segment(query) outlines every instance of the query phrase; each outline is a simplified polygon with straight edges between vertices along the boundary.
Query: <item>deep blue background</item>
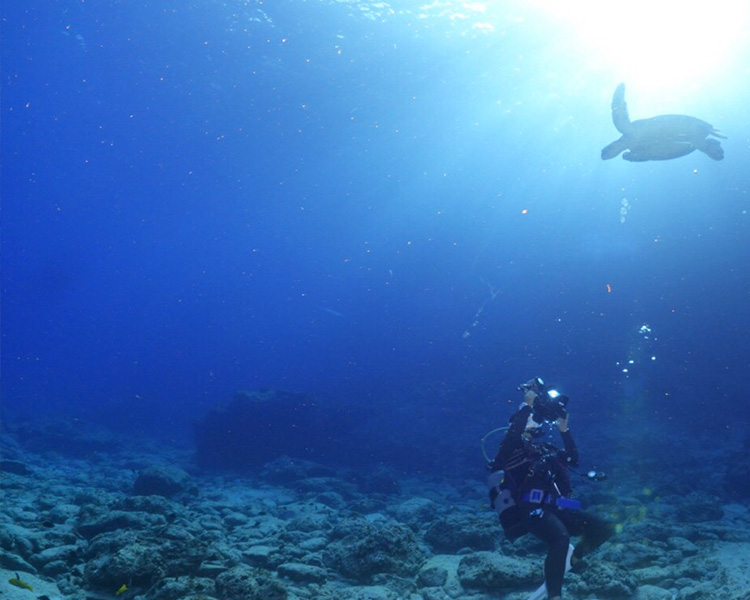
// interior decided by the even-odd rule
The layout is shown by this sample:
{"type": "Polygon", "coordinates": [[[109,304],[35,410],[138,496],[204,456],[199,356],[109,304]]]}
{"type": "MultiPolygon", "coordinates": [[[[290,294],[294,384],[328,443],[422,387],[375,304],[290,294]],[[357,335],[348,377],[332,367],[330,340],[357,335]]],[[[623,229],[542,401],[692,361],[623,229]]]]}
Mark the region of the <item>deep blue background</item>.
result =
{"type": "MultiPolygon", "coordinates": [[[[683,106],[727,133],[725,161],[715,163],[700,153],[665,163],[602,162],[598,151],[617,136],[608,110],[618,74],[591,70],[565,56],[550,64],[549,22],[484,34],[447,19],[420,20],[407,14],[368,16],[351,5],[296,1],[265,3],[107,2],[3,3],[2,41],[2,408],[5,419],[106,413],[135,426],[181,437],[193,420],[240,389],[275,387],[308,392],[333,402],[383,406],[382,421],[398,432],[420,424],[438,436],[478,435],[505,419],[516,402],[515,385],[538,373],[567,391],[582,422],[615,425],[623,415],[699,429],[746,431],[750,412],[745,394],[750,352],[747,340],[750,281],[748,234],[748,90],[705,88],[683,106]],[[638,331],[645,323],[653,330],[649,340],[638,331]],[[632,205],[620,221],[623,197],[632,205]]],[[[632,117],[647,92],[627,88],[632,117]]]]}

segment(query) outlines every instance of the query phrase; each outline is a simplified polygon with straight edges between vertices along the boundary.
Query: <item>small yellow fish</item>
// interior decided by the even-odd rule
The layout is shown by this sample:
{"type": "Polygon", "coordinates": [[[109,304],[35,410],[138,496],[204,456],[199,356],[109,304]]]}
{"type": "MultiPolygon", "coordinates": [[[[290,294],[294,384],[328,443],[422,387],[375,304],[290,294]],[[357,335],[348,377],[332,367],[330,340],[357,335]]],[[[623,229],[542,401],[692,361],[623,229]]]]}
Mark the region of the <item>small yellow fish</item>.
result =
{"type": "Polygon", "coordinates": [[[116,595],[117,596],[119,596],[128,590],[128,586],[125,584],[124,584],[117,590],[116,595]]]}
{"type": "Polygon", "coordinates": [[[21,580],[19,574],[15,572],[15,578],[10,578],[8,581],[11,585],[33,592],[32,586],[28,583],[21,580]]]}

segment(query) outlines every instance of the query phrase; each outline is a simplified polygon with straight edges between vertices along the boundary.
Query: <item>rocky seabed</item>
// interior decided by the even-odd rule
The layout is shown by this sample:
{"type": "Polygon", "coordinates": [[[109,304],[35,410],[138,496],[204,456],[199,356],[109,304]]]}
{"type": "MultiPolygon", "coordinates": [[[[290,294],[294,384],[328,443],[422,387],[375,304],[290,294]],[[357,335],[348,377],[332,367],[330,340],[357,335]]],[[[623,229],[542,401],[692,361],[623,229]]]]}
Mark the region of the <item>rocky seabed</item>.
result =
{"type": "MultiPolygon", "coordinates": [[[[494,513],[487,509],[485,484],[479,479],[459,482],[400,474],[384,468],[355,472],[288,458],[273,459],[251,476],[220,476],[195,469],[188,453],[160,448],[121,448],[115,452],[94,452],[84,458],[25,451],[6,435],[1,469],[0,599],[152,600],[481,600],[490,599],[523,600],[542,582],[543,546],[528,535],[512,544],[504,540],[494,513]],[[9,583],[17,577],[33,589],[29,590],[9,583]]],[[[620,484],[583,488],[580,495],[589,508],[618,522],[618,534],[586,562],[586,569],[566,576],[564,598],[587,599],[693,600],[750,600],[750,511],[742,504],[720,504],[717,499],[699,492],[660,497],[640,492],[642,486],[620,484]]]]}

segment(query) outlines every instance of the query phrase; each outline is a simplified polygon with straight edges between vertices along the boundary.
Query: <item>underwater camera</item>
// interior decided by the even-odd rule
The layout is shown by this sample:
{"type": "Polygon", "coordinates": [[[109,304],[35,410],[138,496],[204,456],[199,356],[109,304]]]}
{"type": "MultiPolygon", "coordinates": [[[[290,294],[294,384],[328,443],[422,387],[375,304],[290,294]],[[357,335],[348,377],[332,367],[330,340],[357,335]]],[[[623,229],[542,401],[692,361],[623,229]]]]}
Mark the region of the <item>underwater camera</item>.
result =
{"type": "Polygon", "coordinates": [[[545,421],[554,421],[567,416],[567,406],[569,399],[568,397],[560,394],[557,390],[552,389],[543,391],[535,398],[532,409],[532,414],[534,421],[541,423],[545,421]]]}
{"type": "Polygon", "coordinates": [[[547,389],[543,381],[540,377],[535,377],[527,382],[518,386],[518,390],[525,393],[530,390],[536,392],[537,396],[534,401],[532,412],[533,420],[538,423],[542,423],[546,421],[554,421],[560,418],[564,418],[568,415],[566,409],[569,399],[567,396],[561,395],[556,389],[547,389]]]}

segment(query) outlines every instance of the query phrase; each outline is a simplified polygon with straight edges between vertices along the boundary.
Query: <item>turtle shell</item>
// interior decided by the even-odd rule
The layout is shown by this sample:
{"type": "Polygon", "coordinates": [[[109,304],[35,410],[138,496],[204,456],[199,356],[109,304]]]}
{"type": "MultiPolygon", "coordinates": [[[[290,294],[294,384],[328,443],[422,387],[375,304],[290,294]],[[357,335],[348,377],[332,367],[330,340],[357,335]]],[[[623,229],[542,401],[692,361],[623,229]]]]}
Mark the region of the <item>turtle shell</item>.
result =
{"type": "Polygon", "coordinates": [[[702,150],[717,161],[723,159],[723,151],[719,142],[708,137],[712,135],[720,135],[709,123],[694,117],[683,115],[661,115],[631,122],[629,130],[621,139],[627,151],[622,158],[631,161],[667,160],[684,156],[696,150],[702,150]]]}
{"type": "Polygon", "coordinates": [[[630,122],[625,96],[625,85],[621,84],[616,88],[612,101],[612,117],[615,127],[623,134],[621,138],[605,147],[600,156],[605,160],[613,158],[623,152],[623,158],[629,161],[638,162],[654,160],[667,160],[684,156],[698,149],[714,160],[721,160],[724,155],[720,142],[716,138],[725,138],[710,124],[695,117],[683,115],[662,115],[630,122]]]}

